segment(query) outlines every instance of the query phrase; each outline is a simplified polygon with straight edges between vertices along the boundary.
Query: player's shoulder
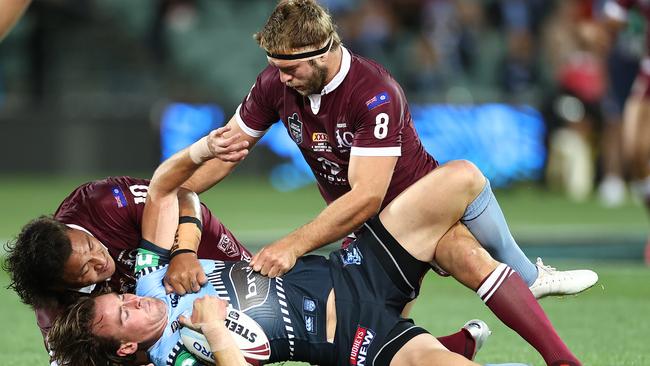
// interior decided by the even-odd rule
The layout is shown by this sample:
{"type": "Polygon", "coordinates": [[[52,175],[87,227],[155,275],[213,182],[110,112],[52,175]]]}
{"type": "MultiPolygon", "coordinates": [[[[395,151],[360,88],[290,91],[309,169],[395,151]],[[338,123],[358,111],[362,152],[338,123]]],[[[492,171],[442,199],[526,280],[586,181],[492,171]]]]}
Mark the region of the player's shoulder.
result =
{"type": "Polygon", "coordinates": [[[399,96],[402,93],[399,85],[389,72],[380,64],[373,60],[368,59],[351,53],[351,59],[349,75],[350,79],[350,83],[353,87],[353,93],[351,94],[364,101],[383,92],[395,97],[399,96]]]}
{"type": "Polygon", "coordinates": [[[283,89],[284,85],[280,80],[278,68],[271,65],[267,65],[259,74],[254,86],[260,88],[265,91],[277,91],[283,89]]]}

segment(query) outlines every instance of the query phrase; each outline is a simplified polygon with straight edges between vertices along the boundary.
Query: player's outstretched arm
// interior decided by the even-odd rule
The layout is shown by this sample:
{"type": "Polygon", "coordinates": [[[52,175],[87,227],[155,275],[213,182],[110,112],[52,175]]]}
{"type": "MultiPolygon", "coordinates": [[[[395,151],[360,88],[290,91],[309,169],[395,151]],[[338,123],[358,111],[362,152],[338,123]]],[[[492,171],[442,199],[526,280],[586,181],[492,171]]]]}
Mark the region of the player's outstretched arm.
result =
{"type": "Polygon", "coordinates": [[[248,154],[250,149],[259,141],[259,137],[253,137],[244,132],[236,121],[236,117],[234,115],[227,124],[222,129],[218,129],[214,131],[194,144],[191,150],[192,159],[197,163],[204,163],[187,180],[182,186],[194,192],[201,193],[207,190],[225,178],[248,154]],[[221,134],[214,132],[222,130],[221,134]]]}
{"type": "Polygon", "coordinates": [[[342,238],[359,228],[362,224],[379,211],[391,180],[397,157],[370,157],[352,156],[350,162],[348,178],[351,186],[351,190],[333,202],[327,207],[313,220],[281,239],[265,247],[252,258],[251,267],[262,274],[271,277],[279,276],[290,270],[298,257],[309,252],[342,238]]]}
{"type": "Polygon", "coordinates": [[[6,36],[16,23],[28,6],[32,0],[0,0],[0,42],[6,36]]]}
{"type": "Polygon", "coordinates": [[[197,194],[186,189],[179,189],[178,195],[180,215],[174,243],[171,249],[170,254],[171,259],[163,281],[167,293],[173,292],[181,295],[199,291],[201,286],[207,282],[207,278],[197,256],[202,234],[202,217],[200,201],[197,194]]]}
{"type": "Polygon", "coordinates": [[[206,161],[214,158],[217,153],[223,153],[227,151],[238,151],[242,154],[247,154],[246,146],[249,146],[247,141],[236,142],[240,136],[236,135],[229,135],[231,130],[228,125],[213,131],[208,135],[221,149],[213,154],[207,146],[207,139],[202,139],[185,149],[175,154],[160,165],[155,171],[150,183],[143,217],[142,232],[142,237],[164,249],[171,249],[174,241],[174,234],[178,224],[178,215],[171,215],[170,213],[179,213],[177,193],[184,182],[206,161]],[[246,152],[241,152],[243,148],[246,152]]]}
{"type": "Polygon", "coordinates": [[[225,326],[226,308],[228,304],[225,300],[210,296],[205,296],[194,301],[192,314],[190,319],[184,316],[179,317],[179,322],[184,326],[200,332],[206,337],[214,356],[217,365],[222,366],[245,366],[247,364],[240,350],[236,344],[230,333],[225,326]]]}

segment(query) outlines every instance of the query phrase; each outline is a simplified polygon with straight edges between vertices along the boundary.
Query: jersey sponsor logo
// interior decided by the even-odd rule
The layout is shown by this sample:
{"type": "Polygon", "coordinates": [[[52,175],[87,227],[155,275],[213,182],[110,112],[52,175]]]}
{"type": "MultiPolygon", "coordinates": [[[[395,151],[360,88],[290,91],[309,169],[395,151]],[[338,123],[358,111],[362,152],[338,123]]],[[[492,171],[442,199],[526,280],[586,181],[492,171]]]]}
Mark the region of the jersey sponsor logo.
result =
{"type": "Polygon", "coordinates": [[[312,141],[315,142],[327,142],[328,140],[328,135],[325,133],[319,132],[315,132],[313,133],[312,134],[312,141]]]}
{"type": "Polygon", "coordinates": [[[346,177],[341,177],[337,176],[342,170],[340,165],[323,157],[318,157],[317,159],[321,164],[322,169],[327,172],[316,171],[313,167],[312,169],[313,173],[327,180],[330,184],[337,185],[347,185],[348,183],[346,177]]]}
{"type": "Polygon", "coordinates": [[[303,297],[303,309],[306,311],[310,312],[314,312],[316,309],[316,303],[313,299],[305,297],[303,297]]]}
{"type": "Polygon", "coordinates": [[[120,187],[116,186],[113,186],[111,190],[115,200],[118,208],[122,208],[127,206],[128,204],[125,196],[120,187]]]}
{"type": "Polygon", "coordinates": [[[232,266],[230,276],[240,311],[245,311],[254,307],[262,305],[267,300],[270,289],[270,283],[271,279],[256,272],[249,267],[247,262],[237,262],[232,266]]]}
{"type": "Polygon", "coordinates": [[[172,333],[176,332],[177,331],[181,328],[181,325],[179,321],[175,320],[171,322],[171,329],[172,333]]]}
{"type": "Polygon", "coordinates": [[[139,248],[137,256],[135,266],[135,272],[138,272],[143,269],[157,266],[159,263],[159,255],[151,251],[141,248],[139,248]]]}
{"type": "Polygon", "coordinates": [[[311,334],[317,334],[316,317],[315,315],[306,314],[304,315],[305,327],[306,331],[311,334]]]}
{"type": "Polygon", "coordinates": [[[369,348],[374,339],[375,335],[374,331],[366,327],[358,326],[354,337],[352,347],[350,353],[350,365],[365,366],[369,348]]]}
{"type": "Polygon", "coordinates": [[[381,92],[367,101],[365,103],[369,111],[377,107],[390,102],[390,97],[388,93],[386,92],[381,92]]]}
{"type": "Polygon", "coordinates": [[[326,133],[318,132],[314,132],[312,135],[312,144],[311,149],[315,152],[328,152],[328,153],[332,152],[332,148],[329,142],[329,138],[326,133]]]}
{"type": "Polygon", "coordinates": [[[173,293],[168,295],[170,296],[170,303],[172,308],[174,308],[178,306],[179,297],[181,297],[177,294],[173,293]]]}
{"type": "Polygon", "coordinates": [[[241,253],[237,244],[232,240],[226,234],[222,234],[217,246],[219,250],[220,250],[230,257],[238,257],[241,253]]]}
{"type": "Polygon", "coordinates": [[[360,265],[362,261],[363,256],[359,249],[355,246],[350,246],[340,251],[340,256],[344,266],[351,265],[360,265]]]}
{"type": "Polygon", "coordinates": [[[293,115],[289,116],[287,119],[289,132],[292,139],[298,144],[302,143],[303,139],[303,124],[298,118],[298,114],[293,112],[293,115]]]}

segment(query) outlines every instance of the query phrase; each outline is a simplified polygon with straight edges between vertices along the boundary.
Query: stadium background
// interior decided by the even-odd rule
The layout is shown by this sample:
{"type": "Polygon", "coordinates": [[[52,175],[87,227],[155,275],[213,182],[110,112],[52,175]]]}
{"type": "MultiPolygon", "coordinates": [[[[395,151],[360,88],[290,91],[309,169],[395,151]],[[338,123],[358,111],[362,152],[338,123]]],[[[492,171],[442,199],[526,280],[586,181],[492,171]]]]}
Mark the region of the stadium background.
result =
{"type": "MultiPolygon", "coordinates": [[[[605,208],[593,193],[577,202],[546,186],[544,179],[548,134],[555,127],[543,112],[546,98],[554,90],[552,73],[546,64],[541,39],[545,22],[554,16],[554,1],[414,1],[328,0],[327,4],[337,19],[344,43],[355,51],[381,61],[401,83],[414,107],[418,129],[438,159],[470,158],[502,186],[497,193],[516,238],[530,257],[542,256],[547,262],[564,268],[582,266],[595,269],[601,275],[601,285],[577,297],[541,301],[562,336],[587,365],[650,365],[650,356],[644,336],[650,324],[650,271],[644,264],[644,247],[649,224],[641,206],[630,198],[614,208],[605,208]],[[506,73],[514,29],[529,31],[529,72],[506,73]],[[453,20],[447,28],[440,26],[442,19],[453,20]]],[[[126,0],[60,1],[36,0],[20,23],[0,46],[0,203],[0,239],[6,243],[30,218],[53,212],[64,197],[80,183],[114,174],[149,177],[163,154],[229,117],[266,62],[251,36],[262,24],[275,2],[262,0],[232,1],[220,0],[184,1],[126,0]]],[[[258,147],[233,176],[201,197],[246,244],[255,248],[283,235],[316,215],[324,205],[308,176],[281,139],[286,134],[279,130],[276,138],[258,147]]],[[[472,316],[485,319],[495,331],[477,361],[542,363],[535,352],[485,310],[475,295],[450,280],[431,276],[412,316],[436,334],[451,332],[472,316]]],[[[8,277],[1,273],[0,352],[3,366],[47,363],[32,313],[6,288],[8,277]]],[[[631,24],[631,45],[639,32],[631,24]]]]}

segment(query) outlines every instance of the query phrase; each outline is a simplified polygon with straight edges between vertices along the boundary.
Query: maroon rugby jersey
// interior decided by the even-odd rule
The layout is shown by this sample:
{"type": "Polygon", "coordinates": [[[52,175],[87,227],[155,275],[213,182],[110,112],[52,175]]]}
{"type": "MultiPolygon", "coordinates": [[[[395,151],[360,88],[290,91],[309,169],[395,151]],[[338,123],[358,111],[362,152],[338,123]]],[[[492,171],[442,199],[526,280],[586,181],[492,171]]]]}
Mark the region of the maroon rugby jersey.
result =
{"type": "MultiPolygon", "coordinates": [[[[116,265],[116,271],[108,283],[113,291],[134,293],[135,281],[133,276],[135,256],[141,239],[141,227],[145,200],[148,190],[149,180],[126,177],[110,177],[103,180],[93,181],[82,185],[76,189],[61,203],[53,218],[75,228],[85,230],[99,240],[107,248],[116,265]]],[[[250,253],[218,219],[202,203],[201,207],[203,228],[202,236],[197,255],[202,259],[229,260],[247,260],[251,258],[250,253]]],[[[37,320],[43,333],[48,332],[53,316],[58,312],[51,309],[37,309],[37,320]]]]}
{"type": "Polygon", "coordinates": [[[276,67],[268,66],[258,76],[255,84],[235,113],[237,121],[244,132],[253,137],[261,137],[271,125],[281,119],[291,137],[298,146],[316,178],[321,194],[328,204],[349,191],[348,170],[350,156],[399,156],[382,208],[390,202],[405,189],[437,166],[437,162],[424,149],[414,127],[405,96],[400,86],[383,67],[372,61],[352,54],[342,46],[343,55],[340,70],[330,83],[325,86],[321,94],[305,97],[280,81],[279,71],[276,67]]]}

